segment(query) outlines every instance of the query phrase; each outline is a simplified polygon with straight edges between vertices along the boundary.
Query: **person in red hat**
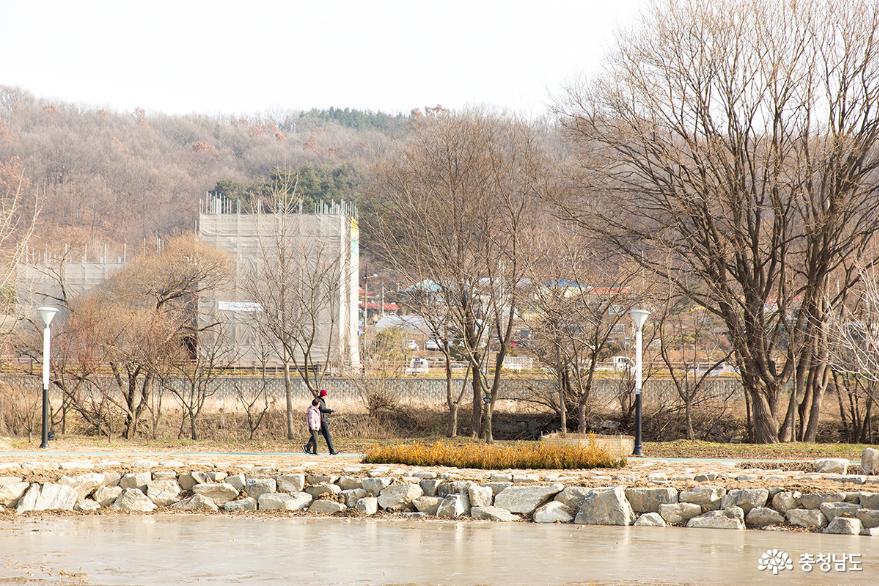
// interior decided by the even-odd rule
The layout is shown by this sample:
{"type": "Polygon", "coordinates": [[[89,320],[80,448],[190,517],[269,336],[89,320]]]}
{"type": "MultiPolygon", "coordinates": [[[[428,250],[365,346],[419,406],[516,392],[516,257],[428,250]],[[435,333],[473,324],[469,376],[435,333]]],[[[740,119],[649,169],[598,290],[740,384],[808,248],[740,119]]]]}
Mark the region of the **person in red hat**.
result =
{"type": "Polygon", "coordinates": [[[328,416],[329,414],[333,413],[333,410],[326,407],[326,398],[328,394],[326,389],[320,389],[318,401],[319,400],[320,404],[319,408],[320,412],[321,425],[320,430],[326,442],[330,454],[334,455],[338,453],[334,448],[329,427],[328,416]]]}

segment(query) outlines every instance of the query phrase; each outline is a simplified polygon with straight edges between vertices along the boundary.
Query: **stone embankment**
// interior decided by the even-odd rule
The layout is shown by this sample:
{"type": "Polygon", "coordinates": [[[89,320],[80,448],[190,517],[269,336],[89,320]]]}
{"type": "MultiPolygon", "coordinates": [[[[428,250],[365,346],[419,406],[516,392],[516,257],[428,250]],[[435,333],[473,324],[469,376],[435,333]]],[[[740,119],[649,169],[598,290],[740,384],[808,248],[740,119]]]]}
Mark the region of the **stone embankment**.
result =
{"type": "Polygon", "coordinates": [[[186,464],[178,461],[22,462],[0,463],[0,511],[10,515],[49,511],[153,513],[157,511],[218,512],[302,511],[312,514],[366,516],[389,513],[413,518],[470,519],[503,522],[519,521],[611,525],[660,526],[679,525],[693,528],[740,529],[792,528],[843,534],[879,536],[879,450],[868,449],[864,451],[859,475],[847,474],[847,459],[818,460],[811,473],[753,469],[697,472],[689,468],[671,470],[672,474],[639,471],[637,462],[620,471],[517,472],[354,465],[261,466],[248,463],[231,464],[215,463],[186,464]]]}

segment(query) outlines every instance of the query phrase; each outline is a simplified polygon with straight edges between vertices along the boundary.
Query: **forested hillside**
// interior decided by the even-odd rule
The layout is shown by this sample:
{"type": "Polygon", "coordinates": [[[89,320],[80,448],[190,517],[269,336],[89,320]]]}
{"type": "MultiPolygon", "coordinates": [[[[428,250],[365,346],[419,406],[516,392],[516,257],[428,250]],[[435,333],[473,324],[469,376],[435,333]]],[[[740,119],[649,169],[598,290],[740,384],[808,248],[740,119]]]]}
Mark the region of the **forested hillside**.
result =
{"type": "Polygon", "coordinates": [[[189,229],[196,223],[199,197],[211,190],[238,199],[261,194],[277,172],[299,172],[299,186],[305,200],[338,199],[357,200],[368,165],[388,147],[391,138],[405,133],[411,117],[338,108],[258,116],[171,116],[138,110],[126,113],[39,99],[20,89],[0,86],[0,181],[14,181],[23,175],[25,189],[38,196],[40,212],[33,242],[38,247],[97,241],[136,244],[144,238],[189,229]]]}

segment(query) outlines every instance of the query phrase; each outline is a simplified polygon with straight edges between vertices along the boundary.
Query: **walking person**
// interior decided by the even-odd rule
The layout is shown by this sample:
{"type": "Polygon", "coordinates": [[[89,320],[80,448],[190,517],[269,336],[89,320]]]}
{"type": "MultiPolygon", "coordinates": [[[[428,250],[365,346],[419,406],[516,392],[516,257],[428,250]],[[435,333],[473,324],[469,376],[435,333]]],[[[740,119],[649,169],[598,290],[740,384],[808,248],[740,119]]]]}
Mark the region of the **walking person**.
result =
{"type": "Polygon", "coordinates": [[[334,448],[329,428],[328,415],[334,412],[333,410],[326,407],[326,403],[325,399],[328,394],[326,389],[321,389],[319,393],[320,427],[320,431],[326,442],[330,454],[334,455],[338,453],[334,448]]]}
{"type": "Polygon", "coordinates": [[[315,398],[306,412],[308,426],[310,434],[310,438],[304,447],[306,453],[317,455],[318,439],[318,435],[321,429],[321,423],[320,402],[315,398]]]}

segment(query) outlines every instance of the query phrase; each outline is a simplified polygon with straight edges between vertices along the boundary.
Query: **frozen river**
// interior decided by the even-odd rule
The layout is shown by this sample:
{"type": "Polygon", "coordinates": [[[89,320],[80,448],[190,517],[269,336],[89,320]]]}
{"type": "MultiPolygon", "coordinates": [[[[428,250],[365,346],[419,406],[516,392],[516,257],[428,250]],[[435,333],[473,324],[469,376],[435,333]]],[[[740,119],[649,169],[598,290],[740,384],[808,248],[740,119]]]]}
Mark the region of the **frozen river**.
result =
{"type": "Polygon", "coordinates": [[[775,584],[806,583],[879,583],[879,539],[800,533],[635,527],[630,528],[587,526],[353,519],[154,515],[150,516],[103,516],[0,520],[0,583],[32,582],[105,584],[248,583],[310,584],[321,583],[561,584],[582,582],[775,584]],[[860,554],[862,572],[823,572],[817,566],[808,574],[799,567],[800,554],[860,554]],[[757,569],[760,554],[773,547],[785,550],[794,561],[794,569],[775,576],[757,569]]]}

